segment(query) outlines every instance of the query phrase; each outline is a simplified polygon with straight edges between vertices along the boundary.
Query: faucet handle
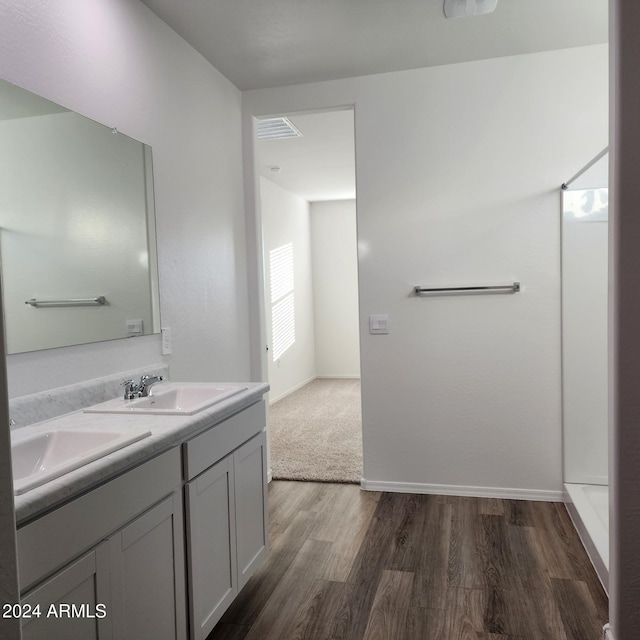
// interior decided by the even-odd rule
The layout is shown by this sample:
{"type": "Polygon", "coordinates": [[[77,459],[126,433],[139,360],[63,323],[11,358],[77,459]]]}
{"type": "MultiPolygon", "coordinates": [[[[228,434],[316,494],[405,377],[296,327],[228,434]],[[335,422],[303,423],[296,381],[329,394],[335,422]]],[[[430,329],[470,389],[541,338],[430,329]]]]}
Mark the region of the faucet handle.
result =
{"type": "Polygon", "coordinates": [[[136,393],[136,385],[133,379],[128,379],[123,381],[119,386],[124,387],[124,399],[129,399],[129,400],[134,398],[136,393]]]}

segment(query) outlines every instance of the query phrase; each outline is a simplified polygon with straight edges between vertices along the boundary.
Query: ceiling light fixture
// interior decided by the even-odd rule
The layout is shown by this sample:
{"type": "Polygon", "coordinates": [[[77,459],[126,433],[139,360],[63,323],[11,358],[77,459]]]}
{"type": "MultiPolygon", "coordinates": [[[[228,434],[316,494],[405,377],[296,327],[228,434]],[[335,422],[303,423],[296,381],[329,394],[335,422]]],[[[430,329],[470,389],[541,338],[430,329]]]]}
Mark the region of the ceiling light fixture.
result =
{"type": "Polygon", "coordinates": [[[495,11],[497,4],[497,0],[444,0],[444,11],[446,18],[455,18],[477,16],[491,13],[495,11]]]}

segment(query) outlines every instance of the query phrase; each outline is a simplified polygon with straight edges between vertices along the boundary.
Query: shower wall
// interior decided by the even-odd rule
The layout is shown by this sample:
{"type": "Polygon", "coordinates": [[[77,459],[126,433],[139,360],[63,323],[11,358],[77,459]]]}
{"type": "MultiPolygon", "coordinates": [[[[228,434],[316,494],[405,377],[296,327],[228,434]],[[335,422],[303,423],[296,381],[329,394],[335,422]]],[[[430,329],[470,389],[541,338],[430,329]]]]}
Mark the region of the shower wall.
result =
{"type": "Polygon", "coordinates": [[[563,385],[564,482],[603,485],[608,483],[607,348],[608,245],[608,188],[598,189],[572,190],[563,192],[562,249],[562,305],[563,385]]]}

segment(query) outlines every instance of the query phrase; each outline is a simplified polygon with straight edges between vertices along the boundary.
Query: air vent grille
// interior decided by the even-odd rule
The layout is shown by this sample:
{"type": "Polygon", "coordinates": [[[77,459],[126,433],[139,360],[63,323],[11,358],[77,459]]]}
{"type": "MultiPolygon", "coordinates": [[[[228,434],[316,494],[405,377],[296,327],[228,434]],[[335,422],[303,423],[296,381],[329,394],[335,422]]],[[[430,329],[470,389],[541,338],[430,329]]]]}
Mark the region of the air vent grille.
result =
{"type": "Polygon", "coordinates": [[[288,118],[283,117],[264,119],[258,121],[258,140],[269,139],[280,139],[296,137],[301,137],[302,133],[292,124],[288,118]]]}

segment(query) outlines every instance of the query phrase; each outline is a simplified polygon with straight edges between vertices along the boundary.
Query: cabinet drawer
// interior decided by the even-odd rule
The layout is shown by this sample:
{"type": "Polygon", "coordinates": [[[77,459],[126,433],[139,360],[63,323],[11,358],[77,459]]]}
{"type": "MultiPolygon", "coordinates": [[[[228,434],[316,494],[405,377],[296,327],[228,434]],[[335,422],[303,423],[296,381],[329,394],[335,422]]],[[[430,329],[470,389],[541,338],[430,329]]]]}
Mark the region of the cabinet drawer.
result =
{"type": "Polygon", "coordinates": [[[264,429],[266,422],[264,401],[260,401],[237,414],[220,423],[184,444],[183,449],[185,480],[191,480],[230,453],[252,437],[264,429]]]}
{"type": "Polygon", "coordinates": [[[20,583],[22,593],[93,546],[108,535],[128,522],[151,505],[174,491],[181,483],[179,446],[169,451],[118,477],[21,528],[17,532],[18,560],[20,583]]]}

